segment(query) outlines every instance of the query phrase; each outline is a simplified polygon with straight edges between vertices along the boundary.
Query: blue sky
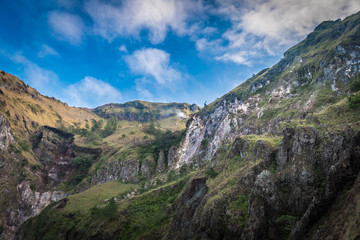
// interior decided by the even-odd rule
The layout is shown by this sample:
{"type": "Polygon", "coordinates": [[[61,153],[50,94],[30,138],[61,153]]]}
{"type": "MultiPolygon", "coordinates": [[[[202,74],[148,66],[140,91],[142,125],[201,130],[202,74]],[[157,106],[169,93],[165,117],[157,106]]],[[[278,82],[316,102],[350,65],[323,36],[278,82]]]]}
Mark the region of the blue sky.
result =
{"type": "Polygon", "coordinates": [[[360,2],[356,0],[309,0],[305,1],[291,0],[148,0],[84,0],[80,1],[62,0],[15,0],[2,2],[0,20],[0,69],[15,75],[45,95],[58,98],[72,106],[94,107],[111,102],[124,102],[134,100],[140,100],[166,102],[187,102],[202,105],[205,101],[209,103],[232,89],[255,73],[276,63],[282,56],[284,51],[304,38],[316,25],[325,20],[343,18],[360,10],[360,2]]]}

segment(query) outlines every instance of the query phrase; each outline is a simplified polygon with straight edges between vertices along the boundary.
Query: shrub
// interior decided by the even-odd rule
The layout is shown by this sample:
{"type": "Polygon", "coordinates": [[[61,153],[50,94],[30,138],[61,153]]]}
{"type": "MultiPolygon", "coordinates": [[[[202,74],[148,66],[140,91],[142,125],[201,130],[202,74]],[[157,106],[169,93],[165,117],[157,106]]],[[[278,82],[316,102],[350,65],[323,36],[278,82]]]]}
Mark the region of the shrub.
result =
{"type": "Polygon", "coordinates": [[[218,174],[219,173],[215,171],[213,167],[209,168],[206,172],[206,175],[211,178],[216,178],[218,174]]]}
{"type": "Polygon", "coordinates": [[[206,138],[202,140],[201,143],[201,148],[204,149],[208,146],[209,140],[210,139],[206,138]]]}
{"type": "Polygon", "coordinates": [[[25,151],[29,151],[30,148],[29,145],[26,140],[22,140],[24,141],[19,141],[19,143],[18,143],[21,150],[25,151]]]}
{"type": "Polygon", "coordinates": [[[73,163],[77,169],[81,172],[86,172],[91,166],[94,161],[94,160],[91,156],[85,155],[86,156],[81,156],[73,158],[71,161],[72,165],[73,163]]]}
{"type": "Polygon", "coordinates": [[[350,108],[354,108],[359,106],[360,104],[360,93],[358,92],[359,93],[351,94],[348,98],[348,103],[350,108]]]}
{"type": "Polygon", "coordinates": [[[117,212],[117,207],[114,198],[111,198],[107,206],[103,209],[102,213],[102,217],[106,219],[113,220],[116,218],[117,212]]]}
{"type": "Polygon", "coordinates": [[[104,137],[104,138],[111,135],[112,134],[116,131],[117,127],[117,120],[114,118],[110,118],[107,122],[107,123],[103,132],[102,133],[102,137],[104,137]]]}

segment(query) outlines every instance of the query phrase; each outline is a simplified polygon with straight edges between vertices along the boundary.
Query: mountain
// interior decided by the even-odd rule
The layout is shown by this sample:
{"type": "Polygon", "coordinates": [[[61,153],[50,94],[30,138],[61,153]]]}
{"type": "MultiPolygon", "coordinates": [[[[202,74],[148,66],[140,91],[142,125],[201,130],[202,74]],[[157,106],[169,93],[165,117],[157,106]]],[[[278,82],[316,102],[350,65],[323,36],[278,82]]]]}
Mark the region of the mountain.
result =
{"type": "Polygon", "coordinates": [[[192,114],[200,110],[200,108],[195,104],[190,105],[186,103],[159,103],[140,101],[132,101],[122,104],[108,104],[95,108],[94,112],[100,116],[105,118],[109,118],[113,117],[120,121],[123,120],[143,122],[149,122],[154,119],[159,120],[171,117],[177,117],[186,119],[192,114]]]}
{"type": "Polygon", "coordinates": [[[18,227],[28,218],[38,214],[45,207],[53,201],[59,200],[70,194],[83,191],[95,184],[118,179],[128,182],[138,182],[140,178],[145,179],[150,178],[157,171],[165,170],[165,159],[164,154],[170,149],[168,145],[179,141],[189,115],[199,110],[195,105],[173,103],[169,104],[140,102],[140,101],[122,104],[112,104],[94,109],[90,109],[70,107],[66,104],[55,99],[44,96],[14,76],[0,71],[0,181],[1,185],[0,210],[0,232],[3,239],[11,239],[18,227]],[[130,110],[133,114],[128,118],[118,119],[116,112],[120,109],[130,110]],[[163,143],[159,140],[168,142],[163,143]]]}
{"type": "MultiPolygon", "coordinates": [[[[70,119],[61,129],[39,126],[48,131],[47,136],[51,135],[66,146],[78,146],[84,153],[66,155],[62,158],[73,158],[74,167],[80,169],[81,178],[71,186],[77,190],[63,192],[60,200],[51,203],[38,215],[25,221],[17,232],[15,239],[360,239],[360,176],[360,12],[341,20],[323,22],[300,43],[286,51],[283,58],[271,68],[261,71],[227,94],[193,114],[187,122],[179,119],[170,125],[162,117],[168,106],[136,101],[121,105],[115,104],[106,105],[91,111],[83,110],[95,118],[80,128],[72,127],[70,119]],[[96,159],[89,162],[84,152],[96,159]],[[119,119],[121,127],[112,127],[119,119]],[[187,130],[176,129],[181,123],[187,130]],[[98,134],[104,139],[95,139],[98,134]]],[[[0,136],[6,145],[16,143],[21,147],[19,140],[12,136],[11,120],[3,116],[0,136]]],[[[36,148],[49,143],[36,140],[30,151],[38,152],[38,159],[50,159],[41,155],[47,152],[36,148]]],[[[20,156],[9,146],[8,155],[19,162],[20,156]]],[[[15,181],[13,187],[22,189],[23,181],[15,181]]],[[[29,196],[34,191],[29,187],[27,191],[17,191],[29,196]]],[[[75,175],[69,169],[64,176],[75,175]]],[[[179,109],[191,110],[189,104],[179,109]]],[[[9,222],[11,214],[1,220],[9,222]]],[[[167,117],[174,118],[174,111],[167,117]]]]}

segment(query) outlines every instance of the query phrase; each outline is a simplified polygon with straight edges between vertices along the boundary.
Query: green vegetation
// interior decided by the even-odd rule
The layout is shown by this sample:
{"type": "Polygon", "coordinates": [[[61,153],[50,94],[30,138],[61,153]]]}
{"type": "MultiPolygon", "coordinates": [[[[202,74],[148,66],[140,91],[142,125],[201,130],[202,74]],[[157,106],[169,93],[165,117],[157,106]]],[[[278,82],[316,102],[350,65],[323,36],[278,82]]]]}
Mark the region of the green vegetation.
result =
{"type": "Polygon", "coordinates": [[[145,129],[144,132],[150,135],[154,136],[154,140],[149,144],[141,146],[138,151],[141,159],[145,159],[147,155],[151,154],[152,155],[157,159],[160,151],[164,151],[166,157],[170,148],[170,147],[178,145],[183,137],[185,133],[185,130],[181,131],[173,132],[169,130],[166,131],[156,128],[154,122],[151,122],[148,128],[145,129]]]}
{"type": "Polygon", "coordinates": [[[238,224],[242,227],[244,227],[246,223],[248,216],[248,196],[246,195],[239,195],[239,197],[234,201],[230,203],[229,209],[233,211],[238,211],[241,213],[237,215],[236,220],[238,224]]]}
{"type": "MultiPolygon", "coordinates": [[[[163,237],[170,222],[171,218],[168,211],[169,204],[173,203],[188,182],[188,178],[185,178],[146,193],[136,196],[131,199],[126,199],[122,200],[120,206],[113,197],[106,202],[96,201],[96,204],[89,208],[85,207],[80,204],[88,201],[83,195],[81,202],[74,202],[75,199],[79,199],[78,194],[69,197],[68,203],[64,209],[55,207],[56,203],[50,205],[36,217],[28,220],[23,226],[23,239],[56,239],[59,233],[75,236],[74,239],[97,239],[101,236],[107,236],[107,238],[124,239],[139,239],[140,237],[151,236],[156,239],[163,237]],[[81,211],[77,210],[80,206],[81,211]]],[[[93,204],[93,194],[88,193],[84,194],[90,196],[93,204]]],[[[103,191],[102,188],[96,188],[100,195],[103,191]]],[[[88,202],[86,206],[90,206],[88,202]]]]}
{"type": "Polygon", "coordinates": [[[125,213],[127,217],[124,230],[121,234],[120,239],[137,239],[141,236],[148,235],[158,236],[160,239],[165,233],[166,226],[170,223],[171,218],[167,210],[168,206],[178,197],[188,180],[186,179],[181,179],[176,183],[148,193],[141,195],[133,200],[127,208],[125,213]]]}
{"type": "Polygon", "coordinates": [[[109,136],[115,132],[117,128],[117,122],[118,124],[117,120],[113,117],[108,120],[104,130],[102,133],[102,137],[104,138],[108,136],[109,136]]]}
{"type": "Polygon", "coordinates": [[[211,178],[216,178],[218,174],[219,173],[215,171],[213,167],[211,167],[206,171],[206,175],[211,178]]]}
{"type": "Polygon", "coordinates": [[[70,182],[72,185],[76,185],[79,183],[87,176],[88,172],[94,161],[94,157],[91,155],[86,155],[82,156],[79,156],[72,159],[71,162],[75,167],[76,168],[76,172],[74,176],[72,178],[70,182]]]}
{"type": "Polygon", "coordinates": [[[117,196],[122,193],[130,190],[138,186],[134,184],[126,184],[119,181],[110,181],[105,183],[96,185],[90,188],[83,192],[76,194],[68,196],[68,202],[64,210],[67,212],[71,212],[84,211],[89,209],[93,207],[98,204],[103,203],[106,199],[110,199],[117,196]]]}
{"type": "Polygon", "coordinates": [[[27,141],[25,140],[21,140],[23,141],[19,141],[18,144],[21,150],[24,151],[29,151],[30,149],[30,147],[27,141]]]}
{"type": "Polygon", "coordinates": [[[202,149],[206,149],[207,145],[208,147],[209,140],[210,139],[206,138],[202,140],[201,143],[201,147],[202,149]]]}
{"type": "Polygon", "coordinates": [[[359,92],[355,94],[351,94],[348,98],[349,107],[351,108],[355,108],[359,106],[360,106],[360,92],[359,92]]]}

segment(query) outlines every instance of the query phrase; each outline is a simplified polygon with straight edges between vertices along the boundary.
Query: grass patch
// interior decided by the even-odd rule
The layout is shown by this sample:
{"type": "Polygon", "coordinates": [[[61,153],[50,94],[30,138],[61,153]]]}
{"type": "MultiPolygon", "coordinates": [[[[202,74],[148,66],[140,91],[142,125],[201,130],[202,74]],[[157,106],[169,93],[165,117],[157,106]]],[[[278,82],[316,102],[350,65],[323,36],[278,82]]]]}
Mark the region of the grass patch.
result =
{"type": "Polygon", "coordinates": [[[118,181],[110,181],[103,184],[99,184],[92,187],[83,192],[74,195],[70,195],[68,198],[69,200],[65,208],[65,210],[69,212],[82,211],[87,210],[91,208],[96,204],[104,202],[105,199],[109,199],[118,195],[135,187],[135,184],[125,184],[118,181]]]}

